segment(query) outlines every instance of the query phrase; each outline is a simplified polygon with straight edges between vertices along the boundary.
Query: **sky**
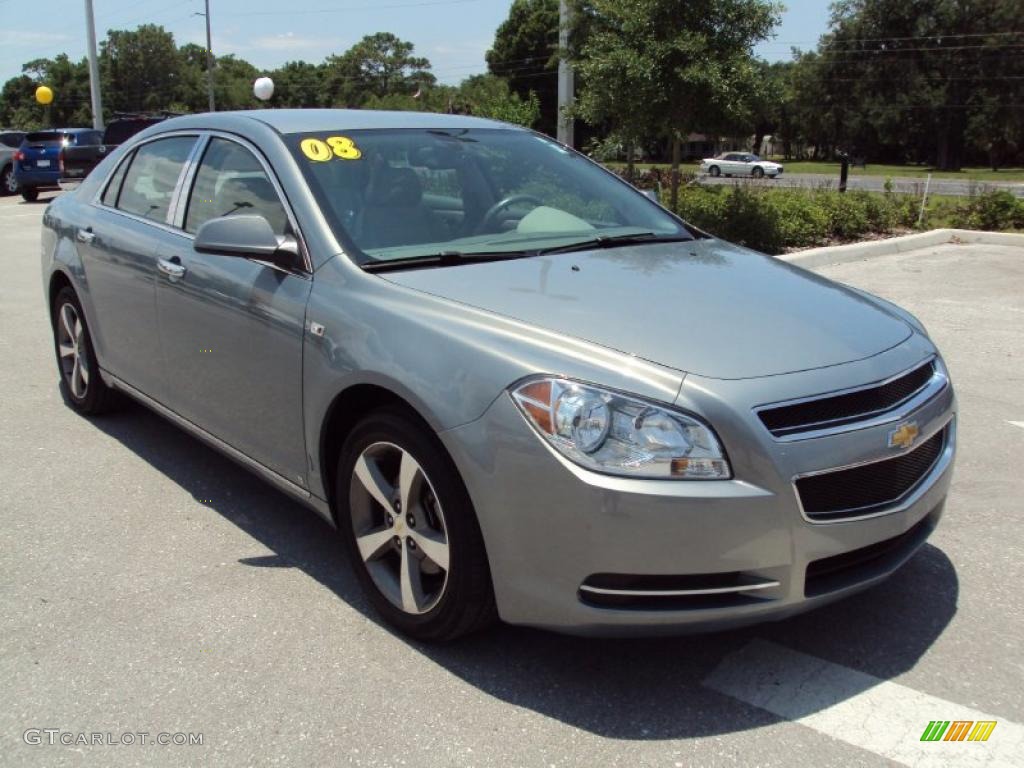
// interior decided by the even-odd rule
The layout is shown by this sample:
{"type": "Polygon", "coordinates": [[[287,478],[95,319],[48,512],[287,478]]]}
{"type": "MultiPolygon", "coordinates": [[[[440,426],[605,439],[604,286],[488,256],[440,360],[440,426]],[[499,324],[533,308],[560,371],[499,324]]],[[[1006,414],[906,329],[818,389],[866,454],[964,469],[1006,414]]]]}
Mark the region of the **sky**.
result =
{"type": "MultiPolygon", "coordinates": [[[[429,58],[440,82],[453,84],[470,75],[485,71],[484,53],[491,45],[496,27],[506,18],[511,0],[370,0],[288,0],[211,0],[213,50],[217,55],[236,54],[260,68],[272,69],[287,61],[301,59],[319,64],[329,54],[342,52],[365,35],[387,30],[415,44],[415,54],[429,58]]],[[[0,83],[20,73],[23,62],[65,52],[75,61],[86,55],[84,0],[48,0],[41,12],[28,12],[24,0],[0,0],[0,83]]],[[[193,42],[205,46],[204,18],[193,14],[203,11],[203,0],[94,0],[98,40],[103,40],[107,29],[131,29],[143,23],[160,24],[173,33],[178,44],[193,42]]],[[[812,48],[827,26],[829,0],[790,0],[775,39],[757,46],[756,53],[769,60],[788,59],[791,47],[812,48]]]]}

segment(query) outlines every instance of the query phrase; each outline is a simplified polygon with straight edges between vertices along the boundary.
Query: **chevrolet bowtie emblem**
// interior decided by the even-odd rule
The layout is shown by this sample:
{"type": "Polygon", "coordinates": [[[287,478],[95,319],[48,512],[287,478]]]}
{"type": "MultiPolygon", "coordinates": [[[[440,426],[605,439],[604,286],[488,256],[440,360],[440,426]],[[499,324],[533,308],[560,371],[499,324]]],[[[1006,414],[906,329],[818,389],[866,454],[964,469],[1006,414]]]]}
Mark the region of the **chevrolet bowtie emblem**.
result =
{"type": "Polygon", "coordinates": [[[919,430],[916,422],[909,422],[901,425],[896,429],[889,432],[888,437],[888,447],[909,448],[914,442],[919,434],[919,430]]]}

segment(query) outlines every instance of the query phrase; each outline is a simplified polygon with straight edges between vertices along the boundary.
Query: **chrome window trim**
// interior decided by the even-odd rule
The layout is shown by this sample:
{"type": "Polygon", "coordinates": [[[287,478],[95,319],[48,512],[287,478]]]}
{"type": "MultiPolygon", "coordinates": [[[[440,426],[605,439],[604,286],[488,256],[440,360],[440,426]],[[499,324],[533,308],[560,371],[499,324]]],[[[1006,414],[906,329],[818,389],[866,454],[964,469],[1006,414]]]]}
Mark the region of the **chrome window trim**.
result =
{"type": "MultiPolygon", "coordinates": [[[[955,449],[956,435],[955,415],[950,415],[941,425],[934,428],[914,446],[889,455],[829,468],[801,473],[793,476],[791,480],[791,487],[801,516],[805,522],[815,525],[828,525],[854,522],[893,514],[904,511],[914,504],[931,488],[934,483],[950,466],[955,449]],[[930,469],[913,487],[910,492],[879,509],[863,515],[844,516],[833,519],[815,519],[808,516],[804,509],[796,483],[803,478],[833,473],[886,461],[906,455],[918,449],[937,434],[947,429],[942,450],[930,469]]],[[[837,510],[827,514],[842,515],[848,510],[837,510]]],[[[866,507],[849,508],[850,513],[866,507]]]]}
{"type": "MultiPolygon", "coordinates": [[[[776,442],[787,443],[859,431],[902,420],[944,391],[949,385],[948,373],[939,356],[934,355],[886,379],[850,388],[756,406],[753,410],[760,424],[776,442]],[[924,386],[908,398],[888,408],[868,412],[852,417],[852,421],[830,427],[826,426],[781,436],[775,436],[758,416],[762,411],[828,399],[884,386],[929,363],[933,365],[933,376],[924,386]]],[[[816,422],[820,424],[827,424],[832,422],[816,422]]],[[[813,423],[806,426],[814,427],[813,423]]]]}

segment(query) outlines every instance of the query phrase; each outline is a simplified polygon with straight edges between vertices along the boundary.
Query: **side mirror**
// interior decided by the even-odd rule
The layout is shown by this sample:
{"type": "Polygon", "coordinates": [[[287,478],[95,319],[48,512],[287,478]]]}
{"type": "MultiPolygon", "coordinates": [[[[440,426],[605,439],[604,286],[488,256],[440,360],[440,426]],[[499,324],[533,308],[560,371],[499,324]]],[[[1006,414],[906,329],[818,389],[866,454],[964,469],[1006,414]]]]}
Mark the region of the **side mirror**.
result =
{"type": "Polygon", "coordinates": [[[653,188],[642,190],[643,194],[653,201],[660,204],[660,196],[658,190],[653,188]]]}
{"type": "Polygon", "coordinates": [[[193,247],[197,252],[222,255],[246,257],[267,261],[286,268],[294,267],[299,256],[298,242],[291,236],[277,236],[264,216],[256,214],[243,214],[211,219],[201,225],[196,234],[193,247]]]}

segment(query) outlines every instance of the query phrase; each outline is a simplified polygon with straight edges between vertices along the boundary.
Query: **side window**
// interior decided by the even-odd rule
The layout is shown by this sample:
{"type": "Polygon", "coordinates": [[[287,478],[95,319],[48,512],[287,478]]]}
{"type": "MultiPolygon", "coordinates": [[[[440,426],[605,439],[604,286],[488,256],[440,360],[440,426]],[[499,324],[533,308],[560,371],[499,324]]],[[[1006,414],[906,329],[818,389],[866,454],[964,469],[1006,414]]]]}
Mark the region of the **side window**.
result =
{"type": "Polygon", "coordinates": [[[194,234],[202,224],[211,219],[236,214],[260,214],[267,220],[276,234],[283,235],[288,228],[287,214],[273,185],[257,159],[248,149],[233,141],[215,137],[211,139],[201,162],[189,197],[184,226],[186,231],[194,234]]]}
{"type": "Polygon", "coordinates": [[[103,204],[107,206],[116,207],[118,196],[127,170],[132,161],[132,157],[128,157],[121,162],[109,181],[101,199],[103,204]]]}
{"type": "Polygon", "coordinates": [[[137,149],[125,175],[120,195],[117,200],[117,209],[163,223],[166,219],[174,191],[186,161],[195,143],[195,136],[178,136],[158,140],[142,145],[137,149]]]}

